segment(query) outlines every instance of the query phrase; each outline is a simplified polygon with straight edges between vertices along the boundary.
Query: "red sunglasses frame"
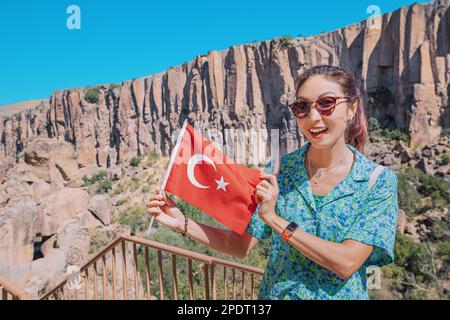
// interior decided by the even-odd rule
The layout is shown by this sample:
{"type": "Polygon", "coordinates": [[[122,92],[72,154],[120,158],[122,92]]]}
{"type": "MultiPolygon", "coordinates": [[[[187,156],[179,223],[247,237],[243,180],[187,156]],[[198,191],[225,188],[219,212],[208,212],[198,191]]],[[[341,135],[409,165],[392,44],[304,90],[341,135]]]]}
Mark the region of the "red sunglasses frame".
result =
{"type": "Polygon", "coordinates": [[[315,101],[309,101],[301,99],[296,101],[291,104],[288,105],[292,112],[297,118],[302,118],[300,119],[306,118],[310,111],[311,111],[312,105],[317,105],[319,100],[323,99],[324,98],[330,98],[334,100],[334,104],[330,107],[324,108],[316,108],[318,112],[322,115],[328,116],[332,114],[333,113],[335,109],[337,104],[337,100],[342,99],[346,99],[348,100],[352,98],[350,97],[340,97],[328,96],[324,96],[319,98],[315,101]],[[307,104],[309,108],[308,109],[305,113],[301,115],[294,111],[295,106],[300,102],[305,103],[307,104]]]}

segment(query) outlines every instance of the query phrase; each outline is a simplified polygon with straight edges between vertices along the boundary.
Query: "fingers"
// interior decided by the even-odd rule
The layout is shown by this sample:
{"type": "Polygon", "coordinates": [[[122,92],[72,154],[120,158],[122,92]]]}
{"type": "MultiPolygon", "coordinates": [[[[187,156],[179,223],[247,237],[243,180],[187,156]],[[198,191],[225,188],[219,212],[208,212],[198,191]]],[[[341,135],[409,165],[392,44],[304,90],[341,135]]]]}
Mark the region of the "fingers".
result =
{"type": "Polygon", "coordinates": [[[278,193],[278,189],[272,185],[266,180],[265,180],[256,186],[257,191],[258,190],[263,190],[268,191],[272,193],[277,194],[278,193]]]}
{"type": "Polygon", "coordinates": [[[261,173],[260,178],[265,179],[269,181],[271,185],[278,188],[278,185],[276,176],[271,174],[261,173]]]}
{"type": "Polygon", "coordinates": [[[270,200],[272,197],[272,193],[271,195],[270,191],[262,190],[257,190],[256,195],[257,197],[260,201],[261,202],[270,200]]]}
{"type": "Polygon", "coordinates": [[[156,216],[154,217],[157,218],[161,212],[160,211],[158,208],[154,207],[148,209],[148,214],[156,216]]]}
{"type": "Polygon", "coordinates": [[[164,206],[165,204],[165,202],[161,200],[157,200],[157,199],[155,200],[151,200],[147,205],[147,207],[151,208],[156,207],[164,206]]]}

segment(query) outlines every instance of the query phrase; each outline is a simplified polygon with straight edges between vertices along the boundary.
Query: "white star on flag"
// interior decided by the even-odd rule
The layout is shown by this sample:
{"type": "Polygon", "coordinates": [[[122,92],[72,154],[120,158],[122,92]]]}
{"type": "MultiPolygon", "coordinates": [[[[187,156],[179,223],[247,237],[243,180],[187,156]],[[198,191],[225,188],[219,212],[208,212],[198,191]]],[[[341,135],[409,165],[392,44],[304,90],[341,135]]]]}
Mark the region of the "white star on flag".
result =
{"type": "Polygon", "coordinates": [[[226,192],[226,191],[225,187],[230,184],[229,183],[224,181],[222,176],[220,180],[215,180],[217,184],[217,190],[222,189],[226,192]]]}

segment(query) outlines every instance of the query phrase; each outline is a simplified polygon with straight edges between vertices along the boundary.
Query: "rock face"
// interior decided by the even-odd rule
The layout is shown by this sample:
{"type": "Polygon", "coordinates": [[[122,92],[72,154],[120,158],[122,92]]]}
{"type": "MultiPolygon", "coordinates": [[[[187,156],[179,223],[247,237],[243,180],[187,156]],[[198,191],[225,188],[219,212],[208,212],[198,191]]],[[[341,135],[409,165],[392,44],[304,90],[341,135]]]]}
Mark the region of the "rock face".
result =
{"type": "MultiPolygon", "coordinates": [[[[411,136],[409,144],[402,142],[391,145],[369,143],[366,153],[377,162],[396,170],[406,164],[422,168],[426,173],[439,175],[450,182],[450,163],[444,163],[443,154],[450,153],[450,137],[440,137],[442,130],[450,127],[450,0],[413,5],[382,16],[378,22],[369,20],[313,37],[292,39],[288,45],[279,39],[252,44],[235,46],[223,51],[212,51],[180,66],[147,77],[124,82],[119,86],[103,86],[58,91],[37,107],[20,110],[15,114],[10,112],[0,122],[0,274],[12,280],[36,297],[55,285],[66,275],[67,267],[85,263],[94,234],[106,235],[108,241],[130,230],[111,224],[111,206],[126,202],[142,204],[149,190],[143,188],[124,191],[114,201],[105,195],[91,196],[82,185],[81,177],[92,174],[100,167],[111,168],[111,177],[126,179],[129,189],[136,185],[132,179],[138,175],[144,184],[153,184],[158,168],[129,168],[123,160],[152,151],[168,156],[174,142],[170,134],[186,119],[219,132],[229,128],[252,129],[279,129],[281,155],[294,150],[305,141],[286,106],[294,99],[294,82],[306,68],[320,64],[340,65],[352,72],[361,83],[368,116],[377,118],[382,127],[398,128],[411,136]],[[38,241],[40,247],[38,259],[35,248],[38,241]]],[[[428,225],[439,217],[432,215],[423,220],[408,222],[404,212],[399,217],[399,230],[419,241],[429,235],[428,225]]]]}
{"type": "Polygon", "coordinates": [[[111,199],[106,195],[96,195],[91,197],[85,189],[77,186],[80,182],[81,170],[74,152],[73,145],[68,142],[39,137],[32,137],[15,165],[7,164],[4,174],[4,180],[0,185],[0,274],[28,291],[32,296],[37,297],[53,287],[66,276],[68,266],[81,266],[87,261],[92,238],[90,234],[94,230],[97,235],[105,235],[110,242],[121,234],[129,234],[129,231],[120,226],[111,224],[111,199]]]}
{"type": "Polygon", "coordinates": [[[312,37],[292,39],[291,45],[285,46],[277,39],[232,47],[222,51],[211,51],[206,55],[200,55],[193,61],[155,75],[124,82],[119,86],[98,86],[98,99],[85,99],[87,88],[73,89],[55,92],[48,103],[44,101],[40,108],[23,112],[0,124],[1,143],[0,148],[0,159],[12,157],[21,152],[32,136],[38,135],[67,141],[74,144],[80,166],[96,165],[104,167],[114,166],[121,160],[151,150],[167,155],[172,145],[170,134],[187,118],[220,131],[226,128],[276,128],[280,130],[280,145],[282,154],[298,147],[303,138],[285,105],[294,98],[294,81],[305,68],[319,64],[338,64],[353,72],[362,84],[368,115],[377,118],[384,127],[398,128],[411,135],[410,148],[419,148],[436,139],[444,128],[450,127],[449,89],[450,81],[450,0],[441,0],[425,4],[415,4],[384,15],[378,20],[367,20],[327,33],[312,37]]]}

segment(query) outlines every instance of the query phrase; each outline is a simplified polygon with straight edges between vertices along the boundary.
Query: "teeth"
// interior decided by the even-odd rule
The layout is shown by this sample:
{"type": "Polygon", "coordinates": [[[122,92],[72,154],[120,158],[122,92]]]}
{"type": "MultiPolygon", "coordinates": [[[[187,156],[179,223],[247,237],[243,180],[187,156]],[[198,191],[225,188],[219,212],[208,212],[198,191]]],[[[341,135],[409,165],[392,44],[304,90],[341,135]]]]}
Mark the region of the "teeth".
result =
{"type": "Polygon", "coordinates": [[[316,133],[321,132],[326,130],[328,128],[324,128],[322,129],[310,129],[311,132],[316,133]]]}

